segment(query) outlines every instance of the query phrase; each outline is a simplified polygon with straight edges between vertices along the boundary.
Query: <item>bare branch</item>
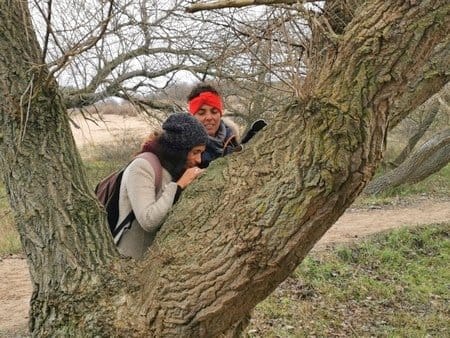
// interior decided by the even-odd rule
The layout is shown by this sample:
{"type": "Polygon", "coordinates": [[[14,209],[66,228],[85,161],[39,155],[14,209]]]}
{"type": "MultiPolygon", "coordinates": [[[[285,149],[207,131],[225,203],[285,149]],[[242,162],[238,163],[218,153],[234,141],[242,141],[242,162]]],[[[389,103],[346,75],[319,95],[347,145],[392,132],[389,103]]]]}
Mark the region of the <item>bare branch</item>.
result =
{"type": "Polygon", "coordinates": [[[107,16],[100,24],[101,29],[98,35],[89,37],[86,42],[74,46],[63,55],[60,59],[55,61],[56,67],[52,69],[50,73],[48,79],[52,78],[54,74],[64,67],[70,58],[74,56],[82,53],[90,49],[96,45],[99,40],[103,37],[106,31],[108,24],[112,18],[112,14],[114,5],[114,0],[109,1],[110,4],[107,16]]]}
{"type": "Polygon", "coordinates": [[[192,13],[200,11],[217,9],[230,8],[239,8],[256,5],[266,5],[287,4],[291,4],[302,3],[305,1],[297,0],[219,0],[205,3],[200,3],[194,4],[185,9],[188,13],[192,13]]]}
{"type": "MultiPolygon", "coordinates": [[[[190,55],[188,56],[197,55],[207,60],[207,55],[203,53],[191,50],[185,50],[166,48],[149,48],[146,46],[136,48],[136,49],[119,55],[115,58],[105,64],[102,68],[98,70],[96,74],[89,84],[83,91],[87,90],[91,91],[96,89],[116,68],[125,62],[139,56],[162,54],[185,55],[190,55]]],[[[181,69],[183,67],[176,65],[178,66],[172,66],[157,72],[152,72],[146,71],[147,77],[149,78],[153,78],[164,75],[173,71],[181,69]]]]}
{"type": "Polygon", "coordinates": [[[45,38],[42,56],[42,63],[44,64],[46,58],[49,40],[50,35],[51,31],[51,24],[50,26],[51,19],[52,9],[51,11],[52,5],[52,0],[49,0],[48,5],[48,11],[46,19],[47,23],[46,33],[45,38]]]}

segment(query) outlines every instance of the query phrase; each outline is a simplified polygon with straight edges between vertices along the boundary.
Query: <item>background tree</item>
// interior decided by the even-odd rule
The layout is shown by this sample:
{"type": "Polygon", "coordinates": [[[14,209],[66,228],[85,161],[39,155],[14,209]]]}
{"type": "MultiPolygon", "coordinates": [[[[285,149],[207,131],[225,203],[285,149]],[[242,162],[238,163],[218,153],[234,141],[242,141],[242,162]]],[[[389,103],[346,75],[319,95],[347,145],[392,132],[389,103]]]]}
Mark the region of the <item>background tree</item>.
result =
{"type": "Polygon", "coordinates": [[[247,12],[234,10],[187,15],[184,11],[187,2],[183,0],[170,0],[163,4],[148,0],[128,0],[119,4],[108,1],[93,5],[82,2],[32,2],[31,10],[34,23],[37,28],[38,39],[43,47],[44,58],[61,86],[65,105],[70,108],[87,106],[114,96],[137,104],[149,115],[155,115],[156,111],[168,112],[185,107],[185,97],[168,96],[164,94],[195,79],[216,81],[227,99],[227,107],[234,116],[238,116],[243,124],[251,122],[265,113],[267,119],[275,111],[275,107],[287,97],[292,97],[300,87],[296,84],[298,70],[304,49],[304,28],[307,22],[290,9],[278,8],[247,12]]]}
{"type": "Polygon", "coordinates": [[[376,178],[369,183],[365,190],[365,194],[378,194],[390,188],[396,187],[406,183],[416,183],[428,177],[432,174],[438,171],[447,165],[450,161],[450,129],[446,129],[434,135],[425,142],[407,157],[399,166],[376,178]]]}
{"type": "MultiPolygon", "coordinates": [[[[364,192],[367,194],[377,194],[385,191],[390,188],[396,187],[408,183],[416,183],[428,177],[432,174],[437,172],[444,167],[450,162],[450,158],[449,129],[445,127],[448,126],[448,98],[450,86],[448,82],[439,92],[434,95],[419,107],[396,127],[393,132],[397,129],[405,129],[405,126],[410,129],[410,137],[407,141],[405,146],[392,162],[388,163],[390,168],[384,173],[370,182],[364,192]],[[421,144],[417,145],[420,140],[421,144]]],[[[409,135],[404,130],[400,130],[400,135],[409,135]]],[[[388,148],[390,143],[388,140],[388,148]]]]}
{"type": "Polygon", "coordinates": [[[259,118],[271,119],[279,106],[283,106],[285,101],[293,97],[299,96],[302,89],[302,82],[306,73],[306,66],[304,60],[304,53],[306,49],[307,39],[305,35],[308,31],[305,20],[294,10],[283,8],[266,8],[257,16],[253,15],[239,20],[232,14],[224,19],[226,24],[238,39],[241,50],[238,54],[245,58],[249,76],[238,81],[230,80],[222,81],[221,85],[225,88],[225,96],[231,98],[229,108],[233,115],[241,117],[246,125],[259,118]]]}
{"type": "Polygon", "coordinates": [[[162,3],[149,0],[128,0],[119,4],[112,1],[90,4],[83,2],[31,2],[32,17],[38,33],[38,39],[43,47],[43,58],[49,66],[50,74],[55,76],[62,85],[65,104],[69,107],[82,107],[112,96],[140,103],[154,109],[173,110],[173,103],[156,99],[149,94],[163,90],[168,86],[177,82],[182,74],[191,74],[190,79],[208,74],[232,78],[239,78],[239,70],[235,69],[230,74],[225,67],[217,69],[216,64],[225,62],[235,50],[229,47],[230,35],[225,32],[220,36],[215,33],[216,39],[208,38],[214,26],[201,16],[196,18],[185,14],[183,8],[185,1],[173,0],[162,3]],[[216,42],[221,37],[221,43],[216,42]]]}
{"type": "MultiPolygon", "coordinates": [[[[181,201],[166,221],[153,246],[142,262],[121,259],[114,248],[101,211],[86,182],[80,159],[71,136],[61,94],[49,68],[43,62],[43,52],[35,35],[26,3],[0,0],[0,37],[1,142],[0,163],[3,177],[29,264],[34,291],[31,302],[30,330],[34,336],[171,336],[212,336],[234,333],[235,325],[293,271],[314,244],[354,200],[368,182],[381,159],[389,121],[399,121],[448,82],[448,58],[442,57],[442,51],[449,50],[449,6],[445,0],[413,2],[370,0],[358,9],[339,32],[312,30],[312,52],[319,56],[320,69],[305,80],[309,90],[274,117],[273,122],[243,153],[216,161],[201,180],[186,191],[181,201]]],[[[326,6],[338,3],[347,6],[345,2],[327,2],[326,6]]]]}

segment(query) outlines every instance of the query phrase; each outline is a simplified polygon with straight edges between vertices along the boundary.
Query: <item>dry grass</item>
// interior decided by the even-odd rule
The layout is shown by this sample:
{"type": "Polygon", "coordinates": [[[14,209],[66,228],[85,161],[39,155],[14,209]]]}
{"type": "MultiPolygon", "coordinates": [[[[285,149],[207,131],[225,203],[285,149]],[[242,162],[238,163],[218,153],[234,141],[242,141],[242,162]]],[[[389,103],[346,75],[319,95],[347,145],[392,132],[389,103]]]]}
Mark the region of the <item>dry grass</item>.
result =
{"type": "Polygon", "coordinates": [[[94,117],[106,115],[116,115],[132,117],[139,116],[142,112],[140,108],[128,102],[120,103],[108,102],[110,103],[100,103],[81,108],[68,109],[68,114],[71,115],[81,114],[87,117],[94,117]]]}

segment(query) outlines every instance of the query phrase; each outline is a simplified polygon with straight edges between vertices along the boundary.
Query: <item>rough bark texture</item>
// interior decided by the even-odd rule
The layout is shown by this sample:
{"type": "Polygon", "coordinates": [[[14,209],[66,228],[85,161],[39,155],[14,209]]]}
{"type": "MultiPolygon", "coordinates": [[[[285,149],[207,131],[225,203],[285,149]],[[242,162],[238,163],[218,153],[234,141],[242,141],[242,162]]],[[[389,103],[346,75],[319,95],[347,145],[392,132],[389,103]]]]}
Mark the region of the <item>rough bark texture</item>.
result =
{"type": "Polygon", "coordinates": [[[164,225],[146,259],[136,264],[118,259],[97,204],[89,192],[54,80],[47,80],[45,66],[39,64],[40,54],[24,2],[0,1],[0,33],[1,125],[2,131],[0,160],[11,203],[29,262],[34,286],[31,329],[34,336],[172,336],[211,337],[230,334],[230,330],[294,270],[314,244],[354,200],[370,179],[381,158],[393,103],[403,102],[405,92],[415,84],[416,99],[408,102],[408,109],[423,102],[448,81],[448,73],[440,68],[445,60],[430,61],[437,46],[449,47],[449,6],[446,1],[368,1],[338,37],[338,47],[326,60],[311,87],[311,95],[291,104],[241,153],[216,161],[198,183],[191,185],[164,225]],[[417,72],[426,76],[415,82],[417,72]]]}
{"type": "Polygon", "coordinates": [[[401,165],[385,174],[371,181],[364,191],[367,194],[378,194],[390,188],[398,186],[407,183],[415,183],[420,181],[443,168],[450,162],[450,128],[435,135],[421,146],[406,159],[401,165]]]}
{"type": "MultiPolygon", "coordinates": [[[[29,264],[34,290],[31,302],[31,314],[30,329],[33,334],[63,336],[74,332],[80,325],[79,321],[86,313],[98,310],[96,300],[102,293],[105,298],[104,287],[112,281],[118,283],[117,277],[106,271],[113,266],[115,251],[104,224],[104,217],[94,199],[86,182],[80,158],[76,150],[55,80],[48,77],[46,66],[40,63],[41,53],[31,23],[26,1],[0,1],[0,80],[1,96],[0,103],[1,149],[0,156],[1,170],[22,242],[29,264]]],[[[99,311],[100,323],[106,324],[99,311]]],[[[96,321],[93,317],[89,326],[96,321]]]]}

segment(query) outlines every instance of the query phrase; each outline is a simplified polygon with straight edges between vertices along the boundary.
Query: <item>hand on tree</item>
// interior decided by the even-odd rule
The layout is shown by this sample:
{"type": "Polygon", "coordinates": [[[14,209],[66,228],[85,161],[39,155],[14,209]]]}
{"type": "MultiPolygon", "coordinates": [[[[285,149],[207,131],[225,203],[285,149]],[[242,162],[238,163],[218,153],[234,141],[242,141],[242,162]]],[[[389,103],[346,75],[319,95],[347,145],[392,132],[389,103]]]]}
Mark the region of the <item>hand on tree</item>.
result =
{"type": "Polygon", "coordinates": [[[183,189],[186,187],[200,175],[206,170],[198,167],[191,167],[193,168],[188,168],[177,182],[178,185],[183,189]]]}

